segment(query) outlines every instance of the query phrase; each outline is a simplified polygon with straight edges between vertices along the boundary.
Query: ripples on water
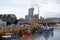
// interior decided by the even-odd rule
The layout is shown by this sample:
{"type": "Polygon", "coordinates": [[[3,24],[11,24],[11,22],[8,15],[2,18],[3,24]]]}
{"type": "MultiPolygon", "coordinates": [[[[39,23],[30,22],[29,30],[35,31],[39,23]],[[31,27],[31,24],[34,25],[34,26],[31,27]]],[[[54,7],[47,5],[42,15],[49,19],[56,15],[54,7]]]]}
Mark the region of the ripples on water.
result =
{"type": "Polygon", "coordinates": [[[52,32],[46,33],[45,34],[35,33],[31,36],[26,38],[25,37],[21,37],[20,40],[60,40],[60,29],[56,29],[52,32]]]}

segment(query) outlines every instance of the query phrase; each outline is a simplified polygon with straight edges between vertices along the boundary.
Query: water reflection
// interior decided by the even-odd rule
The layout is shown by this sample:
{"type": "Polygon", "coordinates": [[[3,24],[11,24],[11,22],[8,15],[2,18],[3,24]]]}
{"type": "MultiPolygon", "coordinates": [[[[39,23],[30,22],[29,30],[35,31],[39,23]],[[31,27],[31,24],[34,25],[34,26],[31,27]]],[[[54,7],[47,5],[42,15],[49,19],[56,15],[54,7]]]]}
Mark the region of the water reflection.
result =
{"type": "Polygon", "coordinates": [[[48,33],[39,34],[41,33],[35,33],[31,36],[26,38],[27,37],[21,37],[20,40],[60,40],[60,29],[54,29],[53,33],[52,31],[48,33]]]}
{"type": "Polygon", "coordinates": [[[42,34],[40,33],[35,33],[31,36],[26,38],[27,37],[21,37],[20,40],[48,40],[50,38],[48,37],[53,37],[54,35],[55,34],[51,31],[52,32],[42,34]]]}
{"type": "Polygon", "coordinates": [[[49,37],[53,37],[54,35],[54,34],[51,30],[51,32],[43,34],[43,35],[45,39],[46,40],[50,39],[49,38],[49,37]]]}

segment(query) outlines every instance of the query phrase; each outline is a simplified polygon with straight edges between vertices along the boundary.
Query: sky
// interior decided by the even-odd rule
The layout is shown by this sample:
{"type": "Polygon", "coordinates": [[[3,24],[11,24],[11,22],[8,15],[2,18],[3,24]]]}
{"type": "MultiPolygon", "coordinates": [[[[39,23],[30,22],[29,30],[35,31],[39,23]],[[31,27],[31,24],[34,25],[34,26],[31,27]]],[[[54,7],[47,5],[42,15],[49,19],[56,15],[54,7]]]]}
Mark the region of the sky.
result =
{"type": "Polygon", "coordinates": [[[46,18],[51,17],[60,17],[60,0],[0,0],[0,14],[14,14],[18,17],[16,18],[25,18],[25,15],[28,15],[28,9],[32,7],[34,7],[35,8],[34,13],[35,14],[37,14],[38,12],[38,7],[39,5],[39,16],[41,16],[45,18],[48,17],[46,18]]]}

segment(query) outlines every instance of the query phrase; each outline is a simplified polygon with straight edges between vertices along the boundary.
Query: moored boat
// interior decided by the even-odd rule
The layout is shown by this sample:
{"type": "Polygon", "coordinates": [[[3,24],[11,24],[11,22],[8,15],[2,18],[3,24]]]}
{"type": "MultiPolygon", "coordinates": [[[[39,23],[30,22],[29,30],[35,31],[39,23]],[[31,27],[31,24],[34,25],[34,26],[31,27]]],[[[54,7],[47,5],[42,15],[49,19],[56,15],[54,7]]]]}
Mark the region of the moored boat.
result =
{"type": "Polygon", "coordinates": [[[16,36],[7,35],[3,36],[2,35],[2,40],[19,40],[20,36],[16,36]]]}
{"type": "Polygon", "coordinates": [[[26,33],[21,35],[24,37],[28,37],[32,35],[31,33],[26,33]]]}
{"type": "Polygon", "coordinates": [[[48,28],[42,28],[41,33],[44,33],[49,32],[54,30],[54,28],[46,27],[48,28]]]}
{"type": "Polygon", "coordinates": [[[36,29],[32,32],[37,33],[39,33],[39,31],[40,30],[36,29]]]}
{"type": "Polygon", "coordinates": [[[22,32],[19,34],[23,37],[28,37],[32,35],[31,31],[29,30],[27,30],[22,32]]]}

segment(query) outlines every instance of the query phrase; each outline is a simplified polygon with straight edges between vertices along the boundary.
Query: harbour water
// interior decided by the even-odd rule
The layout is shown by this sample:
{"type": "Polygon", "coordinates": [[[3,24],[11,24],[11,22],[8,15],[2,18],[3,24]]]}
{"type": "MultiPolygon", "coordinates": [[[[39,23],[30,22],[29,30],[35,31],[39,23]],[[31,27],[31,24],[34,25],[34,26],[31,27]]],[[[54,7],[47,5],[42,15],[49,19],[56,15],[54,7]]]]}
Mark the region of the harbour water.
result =
{"type": "Polygon", "coordinates": [[[32,36],[28,37],[22,37],[18,40],[60,40],[60,29],[54,29],[54,31],[49,33],[39,34],[41,33],[34,33],[32,36]]]}

